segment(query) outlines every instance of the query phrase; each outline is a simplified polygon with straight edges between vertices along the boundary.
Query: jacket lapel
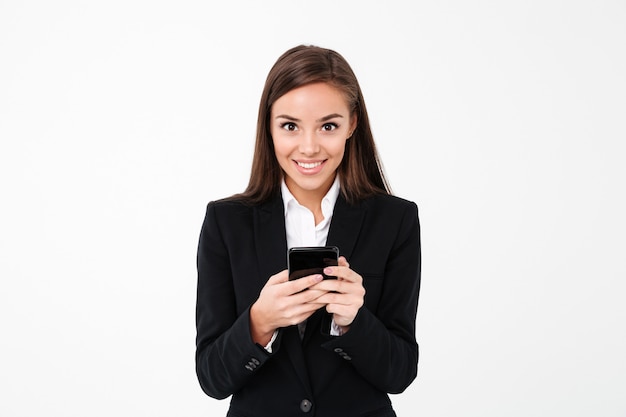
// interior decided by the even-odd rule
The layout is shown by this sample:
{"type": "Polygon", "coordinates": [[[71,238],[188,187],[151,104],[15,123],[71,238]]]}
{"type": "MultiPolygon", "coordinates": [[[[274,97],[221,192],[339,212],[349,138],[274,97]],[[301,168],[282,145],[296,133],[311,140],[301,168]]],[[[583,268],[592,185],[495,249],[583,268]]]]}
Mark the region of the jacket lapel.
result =
{"type": "Polygon", "coordinates": [[[263,286],[269,277],[287,268],[287,249],[285,225],[284,210],[280,193],[277,197],[260,206],[255,209],[254,236],[258,259],[259,271],[259,275],[263,281],[263,286]]]}
{"type": "Polygon", "coordinates": [[[327,245],[337,246],[340,250],[340,254],[349,260],[359,234],[366,212],[365,205],[362,203],[355,205],[349,205],[340,193],[334,209],[327,241],[327,245]]]}
{"type": "MultiPolygon", "coordinates": [[[[254,237],[261,277],[267,280],[272,275],[285,269],[287,265],[287,249],[284,210],[281,194],[255,209],[254,237]]],[[[350,258],[364,219],[366,210],[365,204],[349,205],[340,193],[335,206],[327,240],[327,245],[333,245],[339,247],[341,255],[350,258]]]]}

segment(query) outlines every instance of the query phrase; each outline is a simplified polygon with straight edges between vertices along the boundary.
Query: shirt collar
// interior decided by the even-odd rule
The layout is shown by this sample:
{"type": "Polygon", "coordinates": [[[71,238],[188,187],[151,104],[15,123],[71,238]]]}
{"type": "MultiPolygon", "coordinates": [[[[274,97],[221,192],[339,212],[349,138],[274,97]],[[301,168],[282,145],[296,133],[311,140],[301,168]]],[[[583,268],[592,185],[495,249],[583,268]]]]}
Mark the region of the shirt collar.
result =
{"type": "MultiPolygon", "coordinates": [[[[336,175],[334,181],[329,190],[323,198],[322,201],[322,212],[326,218],[328,213],[328,212],[332,213],[333,209],[338,198],[339,193],[340,189],[340,184],[339,180],[338,175],[336,175]]],[[[281,185],[281,193],[283,202],[284,210],[284,214],[286,215],[290,204],[299,204],[295,198],[289,190],[283,177],[281,185]]]]}

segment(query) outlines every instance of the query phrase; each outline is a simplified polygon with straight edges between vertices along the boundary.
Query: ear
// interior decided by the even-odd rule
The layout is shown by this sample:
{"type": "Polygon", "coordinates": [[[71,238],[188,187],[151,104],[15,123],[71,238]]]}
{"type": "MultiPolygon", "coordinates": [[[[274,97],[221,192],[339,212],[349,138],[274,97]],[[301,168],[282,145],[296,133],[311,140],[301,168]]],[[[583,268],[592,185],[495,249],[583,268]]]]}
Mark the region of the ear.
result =
{"type": "Polygon", "coordinates": [[[352,136],[357,126],[358,120],[356,113],[355,111],[351,116],[350,119],[349,134],[348,138],[349,140],[352,136]]]}

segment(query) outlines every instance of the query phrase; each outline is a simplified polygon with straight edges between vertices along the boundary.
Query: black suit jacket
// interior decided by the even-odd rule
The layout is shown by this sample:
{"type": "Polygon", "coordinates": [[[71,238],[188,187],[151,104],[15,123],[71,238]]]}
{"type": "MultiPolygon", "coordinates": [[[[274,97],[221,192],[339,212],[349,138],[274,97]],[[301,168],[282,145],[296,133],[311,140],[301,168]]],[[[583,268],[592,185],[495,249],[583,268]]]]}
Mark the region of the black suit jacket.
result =
{"type": "Polygon", "coordinates": [[[395,416],[387,393],[400,393],[413,381],[417,374],[418,345],[414,334],[420,281],[420,236],[417,206],[412,202],[386,195],[369,198],[356,205],[349,205],[340,194],[334,209],[327,244],[338,246],[353,270],[361,275],[366,292],[364,304],[346,334],[336,337],[327,334],[330,315],[322,308],[308,319],[304,339],[300,340],[296,326],[281,328],[270,355],[250,338],[249,310],[269,277],[287,267],[287,247],[282,197],[278,195],[266,204],[251,207],[228,199],[209,203],[199,239],[198,256],[196,369],[201,388],[211,397],[222,399],[232,395],[228,416],[241,417],[321,416],[326,417],[380,417],[395,416]]]}

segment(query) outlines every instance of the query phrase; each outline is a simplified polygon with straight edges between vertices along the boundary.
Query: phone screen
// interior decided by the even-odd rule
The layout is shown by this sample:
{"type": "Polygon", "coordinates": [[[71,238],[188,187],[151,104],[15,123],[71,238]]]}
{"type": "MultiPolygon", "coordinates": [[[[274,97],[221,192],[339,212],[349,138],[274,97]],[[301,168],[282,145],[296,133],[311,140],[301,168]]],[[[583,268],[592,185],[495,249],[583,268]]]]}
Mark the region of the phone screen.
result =
{"type": "Polygon", "coordinates": [[[319,274],[323,275],[324,279],[332,279],[336,277],[330,276],[323,273],[323,269],[328,266],[336,266],[338,262],[339,251],[337,247],[331,246],[325,246],[321,247],[295,247],[288,250],[288,262],[289,280],[293,280],[315,274],[319,274]]]}

